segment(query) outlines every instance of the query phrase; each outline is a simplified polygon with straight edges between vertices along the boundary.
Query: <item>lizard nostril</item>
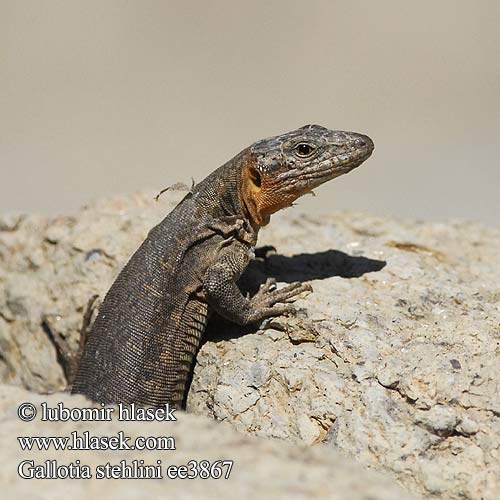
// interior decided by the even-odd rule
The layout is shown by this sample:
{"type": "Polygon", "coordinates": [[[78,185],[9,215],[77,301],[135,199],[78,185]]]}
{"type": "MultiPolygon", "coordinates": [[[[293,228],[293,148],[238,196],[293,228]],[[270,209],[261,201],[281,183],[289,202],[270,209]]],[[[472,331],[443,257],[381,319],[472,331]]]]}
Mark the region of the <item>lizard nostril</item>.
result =
{"type": "Polygon", "coordinates": [[[367,136],[362,135],[357,138],[355,142],[358,146],[362,147],[366,147],[372,150],[374,149],[374,145],[372,140],[367,136]]]}

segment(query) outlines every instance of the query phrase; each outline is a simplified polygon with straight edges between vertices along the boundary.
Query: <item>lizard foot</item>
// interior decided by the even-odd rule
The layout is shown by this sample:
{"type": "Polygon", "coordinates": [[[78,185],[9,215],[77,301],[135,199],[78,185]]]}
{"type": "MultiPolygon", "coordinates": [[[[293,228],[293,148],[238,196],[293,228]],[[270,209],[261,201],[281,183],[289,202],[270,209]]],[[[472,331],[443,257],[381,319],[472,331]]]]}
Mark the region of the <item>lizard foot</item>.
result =
{"type": "Polygon", "coordinates": [[[253,323],[266,318],[288,314],[294,314],[298,311],[289,301],[289,300],[306,291],[312,291],[311,285],[307,283],[296,282],[288,285],[280,289],[276,289],[276,280],[273,278],[268,278],[251,300],[251,310],[245,319],[244,323],[253,323]]]}
{"type": "MultiPolygon", "coordinates": [[[[276,280],[273,278],[268,278],[265,283],[259,290],[252,299],[255,306],[269,308],[280,302],[285,302],[306,291],[312,291],[311,285],[307,283],[296,282],[288,285],[283,288],[279,289],[276,288],[276,280]]],[[[283,307],[277,307],[274,309],[282,309],[283,307]]]]}

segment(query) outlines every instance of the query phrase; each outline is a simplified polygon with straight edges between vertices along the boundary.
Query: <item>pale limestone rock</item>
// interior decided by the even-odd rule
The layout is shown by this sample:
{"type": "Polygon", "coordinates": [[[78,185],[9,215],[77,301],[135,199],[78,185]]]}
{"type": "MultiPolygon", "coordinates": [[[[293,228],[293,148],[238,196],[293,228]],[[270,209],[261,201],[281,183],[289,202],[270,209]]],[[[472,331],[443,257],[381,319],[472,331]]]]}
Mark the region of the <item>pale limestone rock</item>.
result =
{"type": "Polygon", "coordinates": [[[60,393],[48,396],[38,395],[17,387],[0,385],[0,440],[2,444],[2,465],[0,472],[1,496],[7,500],[67,499],[68,495],[74,500],[93,498],[118,499],[128,498],[225,499],[253,500],[257,498],[289,499],[332,498],[343,500],[410,500],[416,498],[396,484],[391,478],[367,469],[324,446],[308,447],[267,440],[239,434],[226,423],[220,423],[205,417],[175,412],[177,420],[164,422],[120,421],[115,417],[110,421],[84,421],[44,422],[40,420],[42,401],[52,408],[63,402],[65,408],[88,408],[92,404],[81,396],[72,396],[60,393]],[[35,436],[67,437],[75,430],[81,437],[86,430],[93,436],[105,437],[116,436],[121,431],[130,439],[126,442],[131,445],[138,436],[159,436],[174,437],[176,449],[158,450],[66,450],[22,451],[16,437],[35,436]],[[23,479],[18,476],[18,465],[25,460],[32,460],[36,466],[55,460],[59,466],[80,461],[80,466],[88,466],[93,477],[89,479],[23,479]],[[229,479],[169,479],[166,472],[169,465],[187,465],[190,460],[215,462],[222,459],[234,461],[229,479]],[[157,460],[161,460],[162,478],[148,479],[95,479],[96,467],[108,463],[118,465],[123,459],[130,466],[134,460],[143,460],[145,465],[157,465],[157,460]],[[29,401],[37,406],[38,416],[31,422],[21,422],[17,415],[18,405],[29,401]]]}
{"type": "MultiPolygon", "coordinates": [[[[200,350],[188,402],[189,411],[227,422],[241,432],[311,445],[323,442],[373,468],[384,470],[419,495],[495,499],[500,488],[500,389],[499,385],[500,361],[500,269],[498,265],[500,231],[469,222],[425,223],[359,213],[339,213],[318,219],[289,210],[274,216],[271,225],[262,230],[259,245],[273,244],[279,251],[265,262],[255,261],[246,277],[248,288],[255,287],[271,274],[282,284],[296,280],[309,280],[315,291],[295,302],[300,311],[295,318],[275,318],[262,330],[212,322],[209,339],[200,350]]],[[[94,293],[102,298],[119,270],[150,230],[184,194],[173,192],[153,201],[154,193],[103,200],[86,207],[75,217],[14,216],[0,218],[0,379],[41,393],[62,390],[64,379],[53,348],[41,326],[41,316],[47,316],[74,348],[87,302],[94,293]]]]}

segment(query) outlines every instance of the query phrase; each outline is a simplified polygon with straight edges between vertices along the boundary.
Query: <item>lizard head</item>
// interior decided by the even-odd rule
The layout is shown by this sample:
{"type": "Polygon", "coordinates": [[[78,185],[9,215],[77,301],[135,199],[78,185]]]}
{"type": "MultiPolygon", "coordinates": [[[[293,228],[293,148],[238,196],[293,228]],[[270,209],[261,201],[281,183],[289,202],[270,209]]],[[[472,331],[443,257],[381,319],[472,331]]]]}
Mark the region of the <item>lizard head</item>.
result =
{"type": "Polygon", "coordinates": [[[259,141],[250,146],[244,162],[242,192],[244,202],[254,222],[260,226],[268,224],[271,215],[277,211],[291,205],[295,200],[323,183],[349,172],[370,157],[374,147],[372,140],[367,136],[353,132],[333,131],[318,125],[307,125],[291,132],[259,141]]]}

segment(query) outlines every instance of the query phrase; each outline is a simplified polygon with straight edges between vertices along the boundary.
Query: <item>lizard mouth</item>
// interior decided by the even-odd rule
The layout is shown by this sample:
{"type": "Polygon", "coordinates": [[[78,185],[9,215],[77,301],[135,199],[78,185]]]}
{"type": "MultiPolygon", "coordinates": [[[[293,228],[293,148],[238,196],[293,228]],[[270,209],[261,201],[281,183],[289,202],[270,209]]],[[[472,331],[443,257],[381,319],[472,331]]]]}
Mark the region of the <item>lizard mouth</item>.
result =
{"type": "Polygon", "coordinates": [[[374,143],[368,136],[357,134],[352,142],[345,152],[334,156],[321,163],[317,172],[328,178],[327,180],[334,178],[349,172],[360,165],[370,157],[374,149],[374,143]]]}
{"type": "Polygon", "coordinates": [[[371,156],[373,149],[368,147],[361,150],[357,150],[333,156],[311,167],[308,171],[304,171],[301,176],[301,180],[312,182],[314,187],[327,181],[348,173],[359,166],[371,156]]]}

